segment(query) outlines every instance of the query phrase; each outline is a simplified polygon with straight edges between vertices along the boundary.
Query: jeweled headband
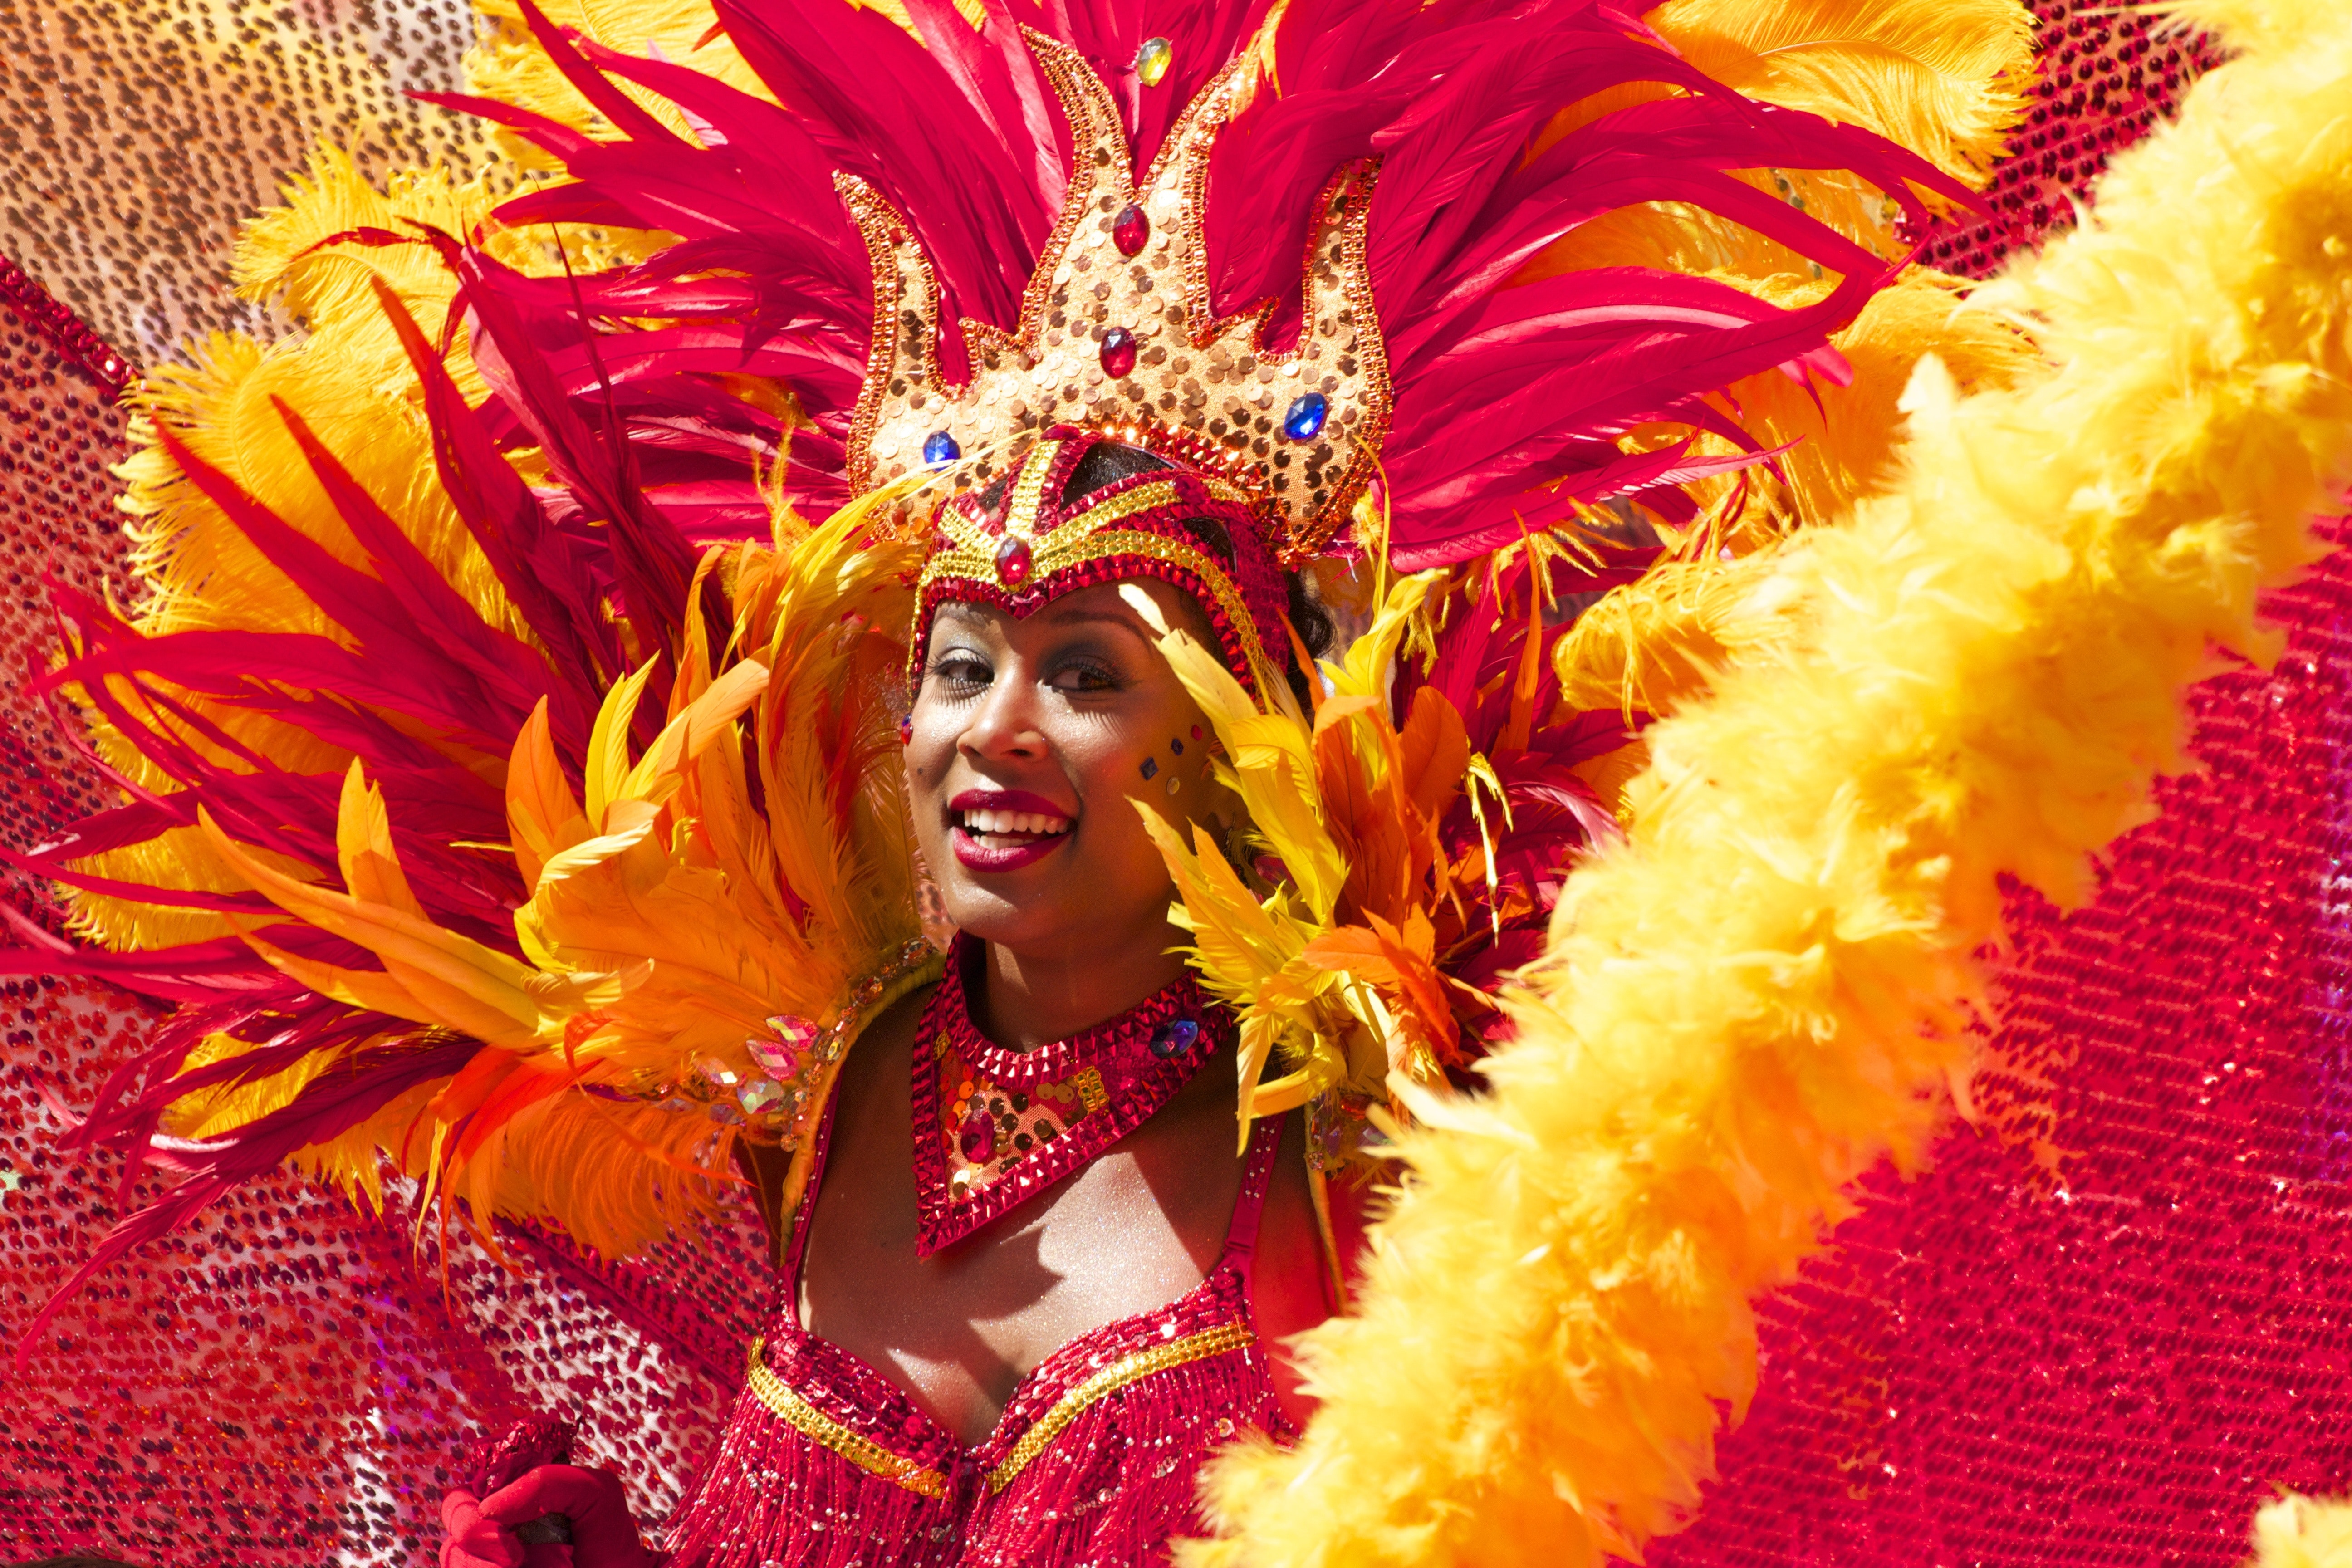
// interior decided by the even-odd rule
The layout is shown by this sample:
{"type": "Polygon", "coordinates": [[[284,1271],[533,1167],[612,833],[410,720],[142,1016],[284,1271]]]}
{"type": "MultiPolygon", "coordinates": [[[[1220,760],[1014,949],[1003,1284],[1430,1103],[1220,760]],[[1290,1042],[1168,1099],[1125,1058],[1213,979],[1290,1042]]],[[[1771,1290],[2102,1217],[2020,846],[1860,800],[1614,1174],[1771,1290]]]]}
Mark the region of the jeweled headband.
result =
{"type": "Polygon", "coordinates": [[[910,647],[909,681],[919,681],[931,616],[946,601],[990,605],[1022,617],[1065,594],[1100,583],[1150,576],[1189,594],[1202,607],[1226,666],[1255,693],[1264,672],[1280,671],[1290,663],[1283,578],[1264,536],[1265,504],[1214,470],[1193,465],[1214,458],[1168,432],[1128,429],[1106,433],[1057,425],[983,487],[954,496],[937,509],[934,547],[919,581],[910,647]],[[1073,491],[1087,454],[1113,440],[1145,447],[1167,464],[1073,491]]]}

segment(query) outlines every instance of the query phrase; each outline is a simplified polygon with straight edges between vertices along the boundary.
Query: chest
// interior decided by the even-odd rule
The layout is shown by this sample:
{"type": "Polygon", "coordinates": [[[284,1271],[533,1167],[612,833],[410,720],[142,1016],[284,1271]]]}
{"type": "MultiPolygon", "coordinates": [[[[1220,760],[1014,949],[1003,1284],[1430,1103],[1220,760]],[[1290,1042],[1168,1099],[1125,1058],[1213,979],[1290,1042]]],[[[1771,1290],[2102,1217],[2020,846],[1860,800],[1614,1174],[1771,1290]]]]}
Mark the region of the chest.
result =
{"type": "Polygon", "coordinates": [[[983,1436],[1026,1374],[1063,1346],[1101,1328],[1163,1306],[1201,1284],[1223,1250],[1244,1172],[1234,1138],[1230,1062],[1207,1067],[1161,1111],[1087,1164],[956,1242],[919,1257],[916,1136],[908,1051],[913,1041],[869,1041],[844,1069],[827,1152],[805,1225],[797,1289],[801,1320],[810,1331],[856,1355],[907,1390],[937,1421],[970,1443],[983,1436]]]}

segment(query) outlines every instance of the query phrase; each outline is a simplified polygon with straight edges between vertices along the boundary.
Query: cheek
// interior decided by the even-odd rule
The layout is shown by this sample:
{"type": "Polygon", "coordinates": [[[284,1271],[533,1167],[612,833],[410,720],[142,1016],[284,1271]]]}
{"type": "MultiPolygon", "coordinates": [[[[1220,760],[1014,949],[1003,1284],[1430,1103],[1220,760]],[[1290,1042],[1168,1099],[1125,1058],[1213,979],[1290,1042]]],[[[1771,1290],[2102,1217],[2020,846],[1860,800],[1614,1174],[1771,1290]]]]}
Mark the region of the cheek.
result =
{"type": "Polygon", "coordinates": [[[1067,753],[1075,777],[1094,812],[1114,812],[1118,839],[1154,865],[1160,864],[1158,850],[1151,846],[1132,803],[1140,803],[1168,820],[1184,817],[1205,795],[1206,747],[1194,741],[1181,715],[1161,711],[1118,727],[1115,731],[1089,738],[1085,745],[1067,753]]]}
{"type": "Polygon", "coordinates": [[[954,726],[938,708],[919,700],[901,729],[901,752],[910,798],[919,809],[919,819],[928,815],[921,808],[938,804],[937,799],[957,752],[954,726]]]}

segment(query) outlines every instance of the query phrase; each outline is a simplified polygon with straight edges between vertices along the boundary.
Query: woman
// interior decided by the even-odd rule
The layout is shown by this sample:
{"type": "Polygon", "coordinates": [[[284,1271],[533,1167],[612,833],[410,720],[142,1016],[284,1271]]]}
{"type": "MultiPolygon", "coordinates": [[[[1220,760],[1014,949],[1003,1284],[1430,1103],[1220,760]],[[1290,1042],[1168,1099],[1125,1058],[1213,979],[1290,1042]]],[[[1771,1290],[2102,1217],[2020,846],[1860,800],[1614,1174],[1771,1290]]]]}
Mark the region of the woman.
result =
{"type": "MultiPolygon", "coordinates": [[[[1291,4],[1273,21],[1244,5],[1129,16],[721,5],[704,68],[583,47],[525,5],[544,113],[474,100],[564,168],[412,268],[390,229],[333,226],[284,262],[328,252],[395,273],[291,359],[321,384],[401,387],[357,432],[278,397],[221,440],[199,399],[163,400],[138,499],[160,519],[141,616],[68,599],[79,684],[127,804],[47,855],[93,936],[130,952],[46,954],[178,1002],[181,1013],[79,1135],[171,1144],[191,1180],[115,1233],[89,1268],[289,1155],[365,1194],[389,1156],[451,1226],[540,1219],[610,1255],[690,1226],[739,1176],[761,1195],[782,1286],[727,1435],[665,1535],[670,1564],[1156,1562],[1192,1531],[1200,1469],[1223,1447],[1295,1436],[1312,1408],[1282,1344],[1337,1310],[1383,1133],[1470,1082],[1506,974],[1534,955],[1574,851],[1610,831],[1633,716],[1567,648],[1567,597],[1635,581],[1669,553],[1719,553],[1751,495],[1788,505],[1782,381],[1844,374],[1826,338],[1898,278],[1901,262],[1724,168],[1807,168],[1817,210],[1925,220],[1915,186],[1966,196],[1948,173],[1855,128],[1740,98],[1622,16],[1586,5],[1291,4]],[[944,958],[919,936],[917,848],[958,936],[944,958]],[[615,266],[582,274],[538,237],[583,224],[615,266]],[[1318,595],[1347,598],[1364,631],[1332,662],[1318,595]],[[285,460],[223,472],[266,438],[285,460]]],[[[642,1561],[619,1483],[525,1432],[450,1498],[450,1563],[642,1561]]]]}
{"type": "MultiPolygon", "coordinates": [[[[1308,1409],[1278,1345],[1331,1311],[1297,1127],[1267,1120],[1237,1152],[1231,1113],[1238,1086],[1232,1014],[1202,995],[1168,914],[1174,888],[1138,810],[1224,833],[1239,823],[1238,801],[1217,783],[1205,720],[1123,592],[1142,590],[1166,619],[1213,646],[1207,616],[1184,588],[1145,577],[1074,588],[1021,616],[996,604],[948,598],[933,608],[905,750],[915,835],[958,935],[944,984],[911,994],[866,1028],[843,1073],[814,1190],[788,1247],[782,1310],[764,1349],[773,1385],[758,1377],[705,1489],[673,1530],[674,1561],[835,1561],[877,1552],[910,1562],[1134,1561],[1189,1527],[1194,1475],[1205,1454],[1241,1427],[1287,1435],[1308,1409]],[[852,1458],[774,1407],[795,1397],[887,1451],[888,1460],[852,1458]],[[751,1454],[829,1500],[814,1510],[728,1473],[751,1454]]],[[[1108,442],[1048,438],[1026,460],[1056,465],[1069,528],[1167,467],[1146,453],[1108,442]]],[[[1245,511],[1171,519],[1170,531],[1262,552],[1245,511]]]]}
{"type": "MultiPolygon", "coordinates": [[[[953,550],[934,552],[919,588],[916,689],[902,735],[914,837],[958,933],[941,982],[908,992],[860,1031],[818,1125],[807,1200],[784,1223],[780,1301],[729,1436],[670,1533],[671,1563],[1139,1562],[1199,1523],[1192,1504],[1199,1465],[1241,1431],[1293,1436],[1311,1407],[1280,1345],[1337,1308],[1297,1116],[1260,1120],[1237,1149],[1231,1111],[1239,1089],[1234,1016],[1201,993],[1169,912],[1175,886],[1145,818],[1227,842],[1245,822],[1241,801],[1219,778],[1211,721],[1160,648],[1164,635],[1222,651],[1236,681],[1304,673],[1267,658],[1265,634],[1288,622],[1310,648],[1328,643],[1330,625],[1294,576],[1280,608],[1261,595],[1279,576],[1249,508],[1217,480],[1135,446],[1056,426],[993,485],[948,502],[963,524],[1066,541],[1112,520],[1111,544],[1031,582],[985,586],[961,576],[953,550]]],[[[492,1524],[527,1531],[586,1473],[542,1467],[487,1500],[455,1494],[450,1564],[499,1561],[492,1524]]],[[[576,1503],[594,1522],[567,1521],[575,1552],[628,1554],[635,1541],[608,1482],[576,1503]]]]}

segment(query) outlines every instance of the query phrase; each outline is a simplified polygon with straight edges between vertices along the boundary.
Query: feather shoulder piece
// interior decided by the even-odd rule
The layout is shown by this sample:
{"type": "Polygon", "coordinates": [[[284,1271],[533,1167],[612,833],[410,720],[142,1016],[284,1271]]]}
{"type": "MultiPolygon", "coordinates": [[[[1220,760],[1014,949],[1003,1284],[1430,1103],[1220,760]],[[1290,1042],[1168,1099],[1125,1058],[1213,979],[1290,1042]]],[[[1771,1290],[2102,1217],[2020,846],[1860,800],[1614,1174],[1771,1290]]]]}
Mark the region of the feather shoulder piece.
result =
{"type": "Polygon", "coordinates": [[[1242,1018],[1241,1121],[1309,1104],[1318,1168],[1349,1159],[1375,1107],[1397,1123],[1444,1112],[1429,1092],[1458,1082],[1506,1022],[1491,995],[1506,974],[1538,956],[1562,879],[1580,850],[1618,837],[1617,825],[1590,773],[1623,748],[1644,717],[1609,705],[1580,712],[1564,708],[1551,653],[1566,629],[1561,595],[1640,577],[1658,551],[1618,548],[1597,537],[1579,553],[1545,540],[1500,553],[1481,572],[1430,572],[1397,580],[1366,630],[1310,684],[1307,708],[1274,684],[1263,707],[1206,648],[1158,619],[1148,596],[1130,590],[1129,602],[1159,628],[1160,648],[1215,726],[1220,779],[1240,797],[1251,826],[1238,854],[1201,827],[1189,846],[1151,811],[1143,816],[1178,885],[1177,921],[1193,934],[1192,963],[1242,1018]]]}
{"type": "MultiPolygon", "coordinates": [[[[59,592],[69,650],[51,685],[81,706],[122,804],[73,826],[22,862],[68,889],[85,947],[19,918],[0,967],[95,974],[176,1007],[146,1050],[120,1070],[73,1137],[115,1144],[187,1176],[163,1203],[125,1219],[69,1285],[287,1159],[373,1201],[388,1163],[486,1237],[495,1216],[549,1220],[602,1253],[625,1253],[690,1222],[733,1177],[738,1148],[772,1150],[797,1180],[805,1129],[856,1028],[937,965],[919,932],[898,770],[872,765],[892,747],[914,554],[861,502],[782,545],[689,543],[632,469],[630,448],[532,391],[549,372],[529,330],[466,280],[498,263],[478,252],[457,257],[446,313],[469,324],[470,352],[453,368],[381,278],[366,300],[409,374],[431,486],[392,485],[280,396],[265,416],[299,463],[299,484],[228,472],[217,424],[158,401],[152,427],[163,531],[147,564],[159,591],[138,615],[59,592]],[[509,457],[455,375],[521,389],[536,451],[509,457]]],[[[380,412],[399,431],[406,402],[380,412]]]]}

